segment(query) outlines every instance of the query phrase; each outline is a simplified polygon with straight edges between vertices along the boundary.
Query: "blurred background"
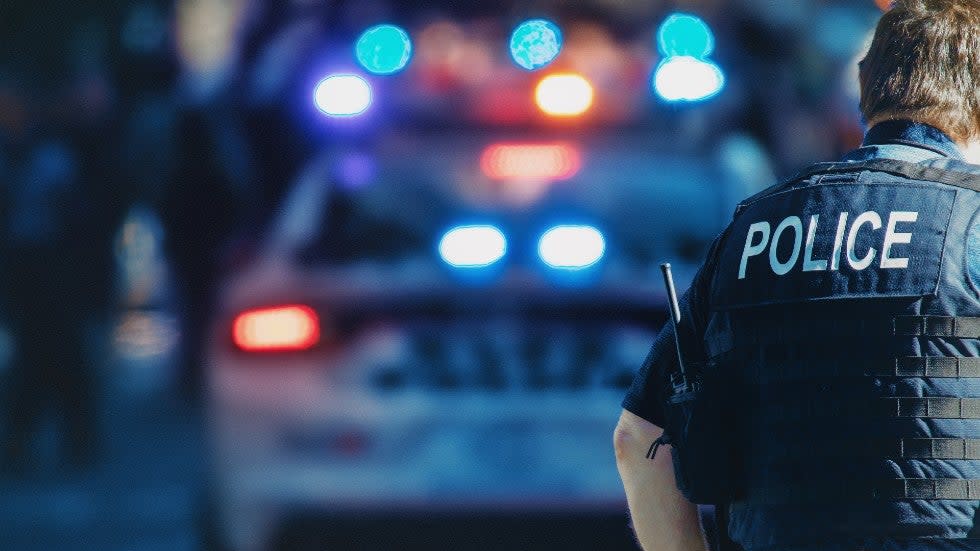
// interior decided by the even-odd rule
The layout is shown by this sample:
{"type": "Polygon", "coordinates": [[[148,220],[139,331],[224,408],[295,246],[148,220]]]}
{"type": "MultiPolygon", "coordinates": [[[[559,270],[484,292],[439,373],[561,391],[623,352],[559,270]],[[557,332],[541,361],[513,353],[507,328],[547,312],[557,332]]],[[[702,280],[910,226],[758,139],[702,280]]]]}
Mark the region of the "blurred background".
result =
{"type": "Polygon", "coordinates": [[[392,0],[115,0],[60,2],[11,0],[0,6],[0,482],[0,540],[7,549],[493,549],[634,549],[610,442],[621,397],[667,315],[658,263],[669,260],[683,289],[738,201],[813,162],[831,160],[859,144],[863,130],[857,107],[857,62],[886,1],[766,0],[403,2],[392,0]]]}

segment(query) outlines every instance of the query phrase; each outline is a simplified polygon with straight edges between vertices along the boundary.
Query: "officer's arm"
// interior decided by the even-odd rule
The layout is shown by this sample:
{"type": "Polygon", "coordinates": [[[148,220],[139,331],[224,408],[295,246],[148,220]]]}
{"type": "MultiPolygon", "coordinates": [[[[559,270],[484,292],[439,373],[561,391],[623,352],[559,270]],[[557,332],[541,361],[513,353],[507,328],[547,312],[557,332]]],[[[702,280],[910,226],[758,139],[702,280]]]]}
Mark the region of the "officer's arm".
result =
{"type": "Polygon", "coordinates": [[[703,551],[707,548],[699,520],[697,507],[685,499],[676,486],[669,445],[661,447],[652,461],[646,457],[652,443],[663,433],[662,429],[628,411],[623,410],[614,434],[614,444],[617,464],[625,489],[634,530],[642,548],[647,551],[703,551]]]}

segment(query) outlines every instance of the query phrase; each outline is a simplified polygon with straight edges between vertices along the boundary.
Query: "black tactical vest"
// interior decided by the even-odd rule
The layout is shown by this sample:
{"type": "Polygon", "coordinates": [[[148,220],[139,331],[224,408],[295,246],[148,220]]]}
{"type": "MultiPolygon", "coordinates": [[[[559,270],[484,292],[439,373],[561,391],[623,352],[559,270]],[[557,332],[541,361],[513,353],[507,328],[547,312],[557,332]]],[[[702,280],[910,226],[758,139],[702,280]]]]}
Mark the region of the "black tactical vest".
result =
{"type": "Polygon", "coordinates": [[[711,281],[710,316],[704,342],[710,361],[698,367],[694,391],[675,396],[670,430],[679,485],[694,502],[729,502],[729,533],[748,549],[780,549],[822,542],[971,537],[980,495],[980,296],[969,275],[970,233],[980,231],[980,176],[971,165],[945,160],[916,164],[884,159],[866,161],[817,165],[796,178],[744,201],[715,253],[716,268],[711,281]]]}

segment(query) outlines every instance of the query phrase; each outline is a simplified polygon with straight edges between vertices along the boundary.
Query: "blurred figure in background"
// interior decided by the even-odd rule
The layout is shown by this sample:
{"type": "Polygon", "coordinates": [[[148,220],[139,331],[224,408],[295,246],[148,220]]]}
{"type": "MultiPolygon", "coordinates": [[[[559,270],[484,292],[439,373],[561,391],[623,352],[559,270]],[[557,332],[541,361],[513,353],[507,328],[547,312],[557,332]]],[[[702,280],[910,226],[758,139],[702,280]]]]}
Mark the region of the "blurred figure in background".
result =
{"type": "Polygon", "coordinates": [[[29,10],[9,10],[18,31],[11,30],[12,42],[27,44],[35,33],[48,31],[61,39],[28,50],[34,54],[7,65],[13,78],[9,79],[7,107],[20,104],[27,119],[6,117],[2,140],[8,155],[4,194],[5,211],[0,226],[4,249],[7,305],[18,352],[13,364],[6,415],[8,437],[3,448],[3,466],[22,473],[35,459],[35,433],[48,410],[54,411],[65,430],[63,437],[66,464],[76,468],[90,466],[97,453],[97,382],[92,361],[91,330],[105,314],[110,288],[109,240],[118,222],[119,203],[116,197],[110,150],[105,147],[107,132],[111,135],[112,91],[108,81],[104,26],[95,21],[80,23],[74,18],[83,12],[67,14],[61,22],[29,10]],[[27,124],[12,124],[19,120],[29,120],[27,124]]]}
{"type": "Polygon", "coordinates": [[[181,378],[182,391],[190,398],[197,398],[201,385],[201,352],[222,255],[232,236],[245,225],[249,210],[255,207],[253,192],[254,165],[249,145],[244,136],[239,90],[242,42],[254,8],[252,0],[179,0],[175,7],[175,38],[180,68],[177,99],[179,110],[175,132],[179,139],[172,182],[163,193],[161,213],[166,230],[168,251],[180,296],[182,325],[181,378]]]}
{"type": "MultiPolygon", "coordinates": [[[[703,192],[726,218],[737,200],[764,188],[801,165],[829,155],[826,148],[850,149],[861,132],[853,101],[840,101],[828,120],[826,99],[838,68],[814,43],[853,55],[853,18],[877,18],[874,3],[819,0],[776,4],[763,0],[712,0],[636,3],[603,0],[524,2],[497,4],[371,0],[103,0],[8,2],[0,10],[0,344],[0,430],[5,438],[0,461],[23,469],[50,450],[47,416],[58,417],[73,465],[98,457],[98,467],[82,477],[0,479],[0,523],[7,548],[188,548],[204,446],[195,445],[202,413],[175,399],[174,376],[193,400],[202,391],[202,350],[211,316],[229,313],[218,309],[217,292],[249,263],[256,242],[270,233],[262,224],[285,210],[279,200],[310,162],[329,150],[345,151],[321,178],[341,182],[330,203],[329,232],[336,236],[368,223],[364,241],[325,240],[324,252],[347,261],[368,254],[391,260],[399,243],[355,211],[365,186],[431,178],[421,168],[399,169],[395,178],[377,173],[406,146],[374,138],[406,123],[409,143],[446,130],[461,147],[439,153],[449,164],[435,175],[456,179],[466,204],[443,205],[437,210],[461,216],[496,189],[527,208],[545,200],[567,211],[590,192],[560,183],[552,187],[486,179],[475,161],[482,140],[582,139],[585,164],[604,185],[589,206],[618,213],[607,234],[650,266],[665,253],[694,263],[702,257],[710,232],[678,207],[657,214],[664,232],[652,232],[646,200],[705,210],[703,192]],[[334,66],[353,69],[354,37],[381,21],[405,25],[415,42],[410,68],[399,77],[371,76],[379,100],[375,113],[358,126],[325,119],[309,101],[313,83],[334,66]],[[582,71],[596,84],[595,119],[546,120],[534,105],[533,86],[543,73],[523,73],[506,55],[506,33],[521,16],[552,17],[567,30],[564,52],[551,69],[582,71]],[[658,62],[656,27],[675,9],[705,17],[718,32],[718,62],[730,80],[716,100],[687,105],[659,101],[650,85],[658,62]],[[664,169],[648,160],[678,144],[699,164],[718,165],[723,186],[674,177],[681,185],[661,185],[604,176],[664,169]],[[598,143],[636,133],[614,170],[600,165],[598,143]],[[115,287],[109,275],[109,237],[118,231],[122,266],[115,287]],[[112,358],[98,350],[111,314],[121,319],[112,358]],[[10,329],[20,355],[6,370],[2,330],[10,329]]],[[[439,220],[403,209],[400,215],[434,236],[439,220]]],[[[389,207],[402,207],[399,194],[372,192],[385,224],[389,207]]],[[[507,238],[529,242],[535,237],[522,213],[507,238]]],[[[501,344],[502,358],[523,357],[524,345],[501,344]]],[[[604,477],[619,491],[613,470],[590,474],[591,484],[604,477]]],[[[445,338],[452,353],[465,349],[454,332],[445,338]]],[[[535,338],[532,365],[546,365],[535,338]]],[[[610,459],[603,446],[594,456],[610,459]]]]}
{"type": "Polygon", "coordinates": [[[4,463],[12,469],[22,472],[29,461],[32,436],[48,405],[55,405],[62,415],[68,430],[67,443],[68,461],[76,466],[88,463],[92,458],[95,420],[91,406],[93,389],[92,372],[83,355],[81,316],[73,264],[65,253],[69,246],[68,213],[79,193],[78,158],[61,142],[52,140],[27,148],[23,161],[9,180],[12,212],[7,225],[7,271],[10,314],[19,352],[14,364],[8,421],[9,435],[4,450],[4,463]]]}

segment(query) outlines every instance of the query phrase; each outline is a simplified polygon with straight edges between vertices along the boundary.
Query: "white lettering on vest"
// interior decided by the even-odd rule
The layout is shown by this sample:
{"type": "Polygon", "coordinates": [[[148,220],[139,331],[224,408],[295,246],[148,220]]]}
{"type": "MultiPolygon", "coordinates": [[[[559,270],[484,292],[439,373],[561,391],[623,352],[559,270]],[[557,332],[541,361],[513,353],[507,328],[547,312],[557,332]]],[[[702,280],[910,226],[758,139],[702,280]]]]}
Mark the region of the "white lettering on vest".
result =
{"type": "Polygon", "coordinates": [[[813,251],[815,235],[819,220],[819,215],[812,215],[809,222],[805,245],[803,267],[803,272],[818,271],[823,271],[827,270],[827,260],[813,260],[813,251]]]}
{"type": "Polygon", "coordinates": [[[894,244],[910,244],[913,233],[896,232],[896,226],[898,222],[911,223],[917,222],[918,212],[902,211],[895,211],[890,214],[886,230],[882,252],[881,265],[881,269],[903,269],[908,268],[909,262],[909,258],[895,258],[891,257],[891,249],[894,244]]]}
{"type": "Polygon", "coordinates": [[[840,256],[843,242],[844,232],[849,214],[848,212],[842,212],[839,217],[838,223],[835,236],[833,250],[832,250],[830,270],[835,271],[839,269],[840,261],[840,256]]]}
{"type": "Polygon", "coordinates": [[[738,279],[745,279],[747,262],[749,257],[757,255],[764,251],[769,241],[771,227],[769,223],[764,221],[753,223],[749,228],[744,247],[739,270],[738,279]],[[752,244],[753,236],[760,233],[762,237],[758,244],[752,244]]]}
{"type": "Polygon", "coordinates": [[[800,264],[802,272],[836,271],[840,269],[842,255],[846,256],[847,264],[855,271],[862,271],[872,266],[878,256],[879,244],[881,253],[880,268],[885,269],[908,269],[910,258],[892,256],[894,245],[911,244],[914,233],[898,231],[897,224],[917,222],[919,212],[903,211],[890,211],[883,239],[879,233],[873,237],[866,253],[860,259],[856,250],[859,233],[865,225],[870,225],[870,232],[882,229],[882,215],[874,211],[867,211],[855,216],[852,224],[848,224],[850,213],[840,212],[829,259],[815,259],[814,254],[821,215],[810,215],[805,235],[803,227],[803,217],[795,215],[787,216],[773,229],[768,221],[759,221],[750,225],[745,239],[737,279],[745,279],[749,259],[762,254],[768,248],[769,266],[775,276],[785,276],[800,264]],[[788,229],[793,231],[792,248],[788,258],[780,262],[780,242],[788,229]]]}
{"type": "Polygon", "coordinates": [[[802,220],[797,216],[789,216],[781,222],[773,233],[770,248],[770,266],[775,274],[781,276],[787,274],[795,265],[799,258],[801,245],[803,237],[802,220]],[[791,227],[794,231],[794,243],[790,257],[786,262],[782,263],[778,261],[778,247],[779,241],[784,231],[791,227]]]}
{"type": "Polygon", "coordinates": [[[882,224],[880,216],[875,211],[868,211],[861,214],[856,217],[848,235],[847,244],[847,260],[853,270],[860,271],[869,267],[873,261],[877,252],[874,247],[870,247],[868,252],[863,259],[858,259],[855,255],[854,249],[858,232],[863,224],[870,223],[873,230],[881,229],[882,224]]]}

